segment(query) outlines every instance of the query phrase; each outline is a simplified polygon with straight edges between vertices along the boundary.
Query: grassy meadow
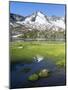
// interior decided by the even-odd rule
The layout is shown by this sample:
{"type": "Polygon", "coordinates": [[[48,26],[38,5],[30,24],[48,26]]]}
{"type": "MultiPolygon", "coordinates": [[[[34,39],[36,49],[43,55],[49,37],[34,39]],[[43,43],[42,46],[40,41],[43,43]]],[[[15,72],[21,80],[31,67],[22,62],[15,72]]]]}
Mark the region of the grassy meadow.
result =
{"type": "Polygon", "coordinates": [[[65,65],[65,43],[61,42],[51,42],[53,41],[49,42],[51,41],[48,42],[44,41],[46,42],[37,41],[34,41],[30,42],[10,42],[10,55],[11,63],[15,63],[19,62],[17,63],[21,62],[25,63],[29,63],[33,61],[33,57],[37,55],[40,55],[44,57],[45,59],[44,60],[48,59],[54,61],[56,65],[64,67],[65,65]]]}

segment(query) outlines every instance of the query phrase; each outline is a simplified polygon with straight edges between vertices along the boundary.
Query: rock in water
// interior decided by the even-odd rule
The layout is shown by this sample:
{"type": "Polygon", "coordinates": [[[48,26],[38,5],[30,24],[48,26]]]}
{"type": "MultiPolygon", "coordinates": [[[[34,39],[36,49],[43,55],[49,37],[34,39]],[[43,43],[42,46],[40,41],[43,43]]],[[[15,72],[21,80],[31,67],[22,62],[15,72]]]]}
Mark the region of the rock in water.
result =
{"type": "Polygon", "coordinates": [[[32,74],[32,75],[28,77],[29,82],[30,81],[34,81],[38,80],[38,75],[36,74],[32,74]]]}
{"type": "Polygon", "coordinates": [[[44,78],[49,76],[49,70],[45,69],[41,70],[39,73],[39,77],[44,77],[44,78]]]}

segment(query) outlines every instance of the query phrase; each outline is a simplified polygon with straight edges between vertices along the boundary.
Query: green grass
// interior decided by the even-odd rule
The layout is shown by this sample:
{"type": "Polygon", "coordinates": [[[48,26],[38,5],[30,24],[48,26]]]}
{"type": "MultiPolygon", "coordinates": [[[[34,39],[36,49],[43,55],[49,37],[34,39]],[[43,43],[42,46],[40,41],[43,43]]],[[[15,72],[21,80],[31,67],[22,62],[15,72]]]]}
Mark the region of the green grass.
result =
{"type": "Polygon", "coordinates": [[[54,61],[56,64],[56,65],[65,66],[65,44],[62,42],[14,42],[10,43],[10,58],[12,63],[17,62],[31,62],[32,61],[34,56],[39,55],[44,56],[42,57],[47,58],[54,61]],[[19,47],[24,47],[22,48],[17,48],[19,47]]]}
{"type": "Polygon", "coordinates": [[[34,73],[35,74],[33,74],[30,76],[28,78],[29,81],[34,81],[38,80],[38,75],[34,73]]]}

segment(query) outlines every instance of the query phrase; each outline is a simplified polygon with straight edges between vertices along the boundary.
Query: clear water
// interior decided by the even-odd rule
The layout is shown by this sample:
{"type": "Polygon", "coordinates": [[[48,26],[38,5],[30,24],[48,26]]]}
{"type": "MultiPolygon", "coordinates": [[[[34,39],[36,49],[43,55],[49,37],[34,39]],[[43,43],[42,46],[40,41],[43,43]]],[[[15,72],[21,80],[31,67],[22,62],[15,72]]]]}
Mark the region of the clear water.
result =
{"type": "Polygon", "coordinates": [[[59,68],[61,69],[57,68],[57,66],[51,61],[53,60],[44,60],[44,59],[38,62],[37,60],[35,60],[31,63],[27,64],[27,63],[11,64],[11,65],[10,69],[11,67],[10,74],[10,79],[11,85],[10,83],[10,88],[25,88],[34,87],[38,87],[53,86],[58,86],[65,85],[65,80],[66,82],[65,78],[66,80],[65,75],[65,68],[59,68]],[[38,80],[33,82],[27,80],[29,79],[26,78],[29,78],[27,77],[34,73],[40,70],[42,70],[43,69],[49,69],[47,70],[51,71],[51,75],[47,78],[42,78],[38,80]],[[29,72],[26,73],[21,70],[24,68],[30,68],[29,72]]]}

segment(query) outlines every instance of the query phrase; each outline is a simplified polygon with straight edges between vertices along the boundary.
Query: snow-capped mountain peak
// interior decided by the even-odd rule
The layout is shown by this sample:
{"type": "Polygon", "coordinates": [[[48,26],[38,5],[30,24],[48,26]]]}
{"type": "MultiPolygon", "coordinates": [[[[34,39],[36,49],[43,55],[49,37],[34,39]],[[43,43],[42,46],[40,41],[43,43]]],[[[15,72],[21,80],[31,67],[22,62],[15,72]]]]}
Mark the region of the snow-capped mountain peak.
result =
{"type": "Polygon", "coordinates": [[[19,24],[27,26],[28,28],[32,28],[40,30],[46,30],[46,29],[50,30],[50,27],[52,30],[52,27],[56,29],[54,30],[58,30],[60,28],[64,30],[65,30],[65,22],[64,17],[62,18],[63,17],[52,16],[50,17],[46,15],[39,11],[38,12],[34,12],[32,15],[25,17],[23,17],[25,18],[21,20],[17,20],[16,23],[19,24]]]}
{"type": "Polygon", "coordinates": [[[36,12],[31,15],[32,16],[27,16],[25,20],[21,22],[17,22],[17,23],[24,24],[36,24],[41,25],[39,24],[44,25],[42,24],[48,25],[49,24],[47,16],[46,18],[45,16],[42,12],[38,11],[40,12],[36,12]]]}
{"type": "Polygon", "coordinates": [[[37,14],[36,18],[35,23],[42,24],[48,24],[47,18],[45,18],[45,15],[43,13],[39,12],[37,12],[37,14]]]}

